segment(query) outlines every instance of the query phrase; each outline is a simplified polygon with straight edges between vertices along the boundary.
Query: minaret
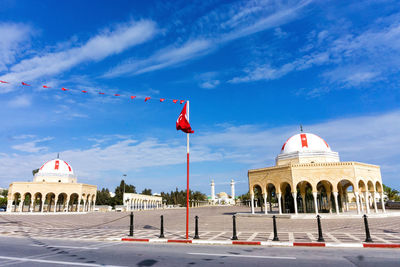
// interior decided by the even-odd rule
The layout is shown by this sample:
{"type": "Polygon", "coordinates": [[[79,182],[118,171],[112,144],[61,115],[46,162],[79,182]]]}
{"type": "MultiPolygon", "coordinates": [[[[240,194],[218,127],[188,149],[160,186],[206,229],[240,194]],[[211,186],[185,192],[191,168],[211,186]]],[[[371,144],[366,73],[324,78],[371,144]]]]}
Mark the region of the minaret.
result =
{"type": "Polygon", "coordinates": [[[214,204],[215,201],[215,187],[214,180],[212,180],[211,183],[211,199],[214,204]]]}
{"type": "Polygon", "coordinates": [[[231,186],[231,196],[234,201],[235,201],[235,183],[233,179],[232,179],[230,184],[231,186]]]}

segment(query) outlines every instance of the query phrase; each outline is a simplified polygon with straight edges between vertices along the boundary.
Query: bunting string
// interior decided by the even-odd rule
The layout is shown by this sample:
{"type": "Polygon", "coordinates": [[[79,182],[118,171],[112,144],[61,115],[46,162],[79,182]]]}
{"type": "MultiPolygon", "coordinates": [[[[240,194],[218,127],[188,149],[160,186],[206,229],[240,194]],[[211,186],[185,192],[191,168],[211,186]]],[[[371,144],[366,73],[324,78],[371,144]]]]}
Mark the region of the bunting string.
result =
{"type": "MultiPolygon", "coordinates": [[[[135,95],[131,95],[116,93],[106,93],[102,91],[99,90],[95,92],[99,95],[105,96],[120,97],[124,97],[129,98],[132,100],[142,98],[135,95]]],[[[159,100],[159,102],[170,101],[171,101],[176,104],[177,103],[183,104],[186,100],[173,99],[165,98],[156,98],[148,96],[144,98],[144,102],[148,102],[150,100],[159,100]]],[[[68,91],[81,93],[86,94],[91,93],[87,90],[81,90],[62,87],[61,86],[60,90],[65,92],[68,91]]],[[[32,86],[32,85],[25,82],[21,82],[22,87],[23,86],[32,86]]],[[[52,87],[45,85],[41,85],[42,88],[49,89],[53,89],[52,87]]],[[[10,83],[6,81],[0,80],[0,84],[10,84],[10,83]]]]}

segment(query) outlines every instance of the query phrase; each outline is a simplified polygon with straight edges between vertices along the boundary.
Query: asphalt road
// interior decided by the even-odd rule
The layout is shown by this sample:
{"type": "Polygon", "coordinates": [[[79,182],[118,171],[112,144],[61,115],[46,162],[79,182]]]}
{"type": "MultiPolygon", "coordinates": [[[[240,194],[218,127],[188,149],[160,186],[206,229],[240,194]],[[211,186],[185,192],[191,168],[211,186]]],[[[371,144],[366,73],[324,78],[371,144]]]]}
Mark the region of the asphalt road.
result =
{"type": "Polygon", "coordinates": [[[142,243],[85,241],[0,237],[0,266],[219,266],[223,265],[234,266],[334,266],[400,266],[400,249],[368,249],[364,248],[356,249],[314,248],[287,248],[244,246],[210,246],[179,244],[154,244],[142,243]]]}

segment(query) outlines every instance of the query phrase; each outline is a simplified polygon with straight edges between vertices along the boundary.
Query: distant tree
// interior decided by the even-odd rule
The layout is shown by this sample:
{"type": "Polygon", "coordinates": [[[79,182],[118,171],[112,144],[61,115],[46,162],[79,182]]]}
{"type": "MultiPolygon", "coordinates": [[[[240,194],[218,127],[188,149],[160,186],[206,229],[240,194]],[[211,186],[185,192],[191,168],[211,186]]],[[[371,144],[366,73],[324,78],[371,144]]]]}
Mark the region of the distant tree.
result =
{"type": "MultiPolygon", "coordinates": [[[[184,190],[178,191],[177,187],[176,190],[169,193],[161,192],[161,196],[166,202],[166,204],[171,205],[177,205],[186,206],[186,192],[188,191],[184,190]]],[[[208,198],[207,197],[206,195],[198,191],[192,192],[194,191],[189,190],[189,199],[192,200],[200,201],[204,201],[208,198]]]]}
{"type": "Polygon", "coordinates": [[[387,196],[389,200],[395,200],[399,199],[400,195],[399,197],[399,191],[395,189],[393,189],[383,184],[383,188],[385,193],[387,196]]]}
{"type": "Polygon", "coordinates": [[[2,196],[7,197],[8,195],[8,190],[6,189],[2,191],[1,194],[2,196]]]}
{"type": "Polygon", "coordinates": [[[37,172],[38,174],[39,169],[36,169],[32,170],[32,172],[33,175],[34,177],[37,172]]]}
{"type": "Polygon", "coordinates": [[[126,185],[124,180],[121,180],[120,185],[116,187],[115,192],[114,203],[112,204],[117,205],[123,205],[123,193],[136,193],[136,189],[135,186],[127,184],[126,185]]]}
{"type": "Polygon", "coordinates": [[[96,201],[96,205],[107,205],[111,206],[113,202],[112,203],[112,198],[108,189],[103,187],[101,191],[98,190],[97,192],[96,201]]]}
{"type": "Polygon", "coordinates": [[[250,193],[248,192],[245,194],[243,194],[237,197],[243,202],[251,200],[250,199],[250,193]]]}
{"type": "Polygon", "coordinates": [[[5,198],[0,198],[0,207],[5,206],[7,206],[7,197],[3,197],[5,198]]]}
{"type": "Polygon", "coordinates": [[[141,194],[146,195],[152,195],[152,190],[150,189],[148,189],[144,188],[146,189],[142,190],[141,194]]]}

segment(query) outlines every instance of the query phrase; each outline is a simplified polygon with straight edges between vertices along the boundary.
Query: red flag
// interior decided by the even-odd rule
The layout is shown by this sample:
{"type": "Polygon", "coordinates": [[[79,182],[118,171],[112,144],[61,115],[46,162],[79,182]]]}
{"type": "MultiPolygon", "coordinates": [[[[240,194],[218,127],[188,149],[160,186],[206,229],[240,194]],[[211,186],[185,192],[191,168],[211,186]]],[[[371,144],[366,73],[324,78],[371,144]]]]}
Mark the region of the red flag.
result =
{"type": "Polygon", "coordinates": [[[183,104],[185,101],[186,100],[180,100],[180,104],[183,104]]]}
{"type": "Polygon", "coordinates": [[[0,80],[0,83],[8,83],[8,82],[0,80]]]}
{"type": "Polygon", "coordinates": [[[161,102],[165,101],[165,98],[161,98],[160,101],[161,102]]]}
{"type": "Polygon", "coordinates": [[[131,100],[132,99],[136,98],[136,96],[131,96],[131,100]]]}
{"type": "Polygon", "coordinates": [[[43,88],[52,88],[45,85],[43,85],[43,88]]]}
{"type": "Polygon", "coordinates": [[[174,99],[173,102],[173,103],[177,103],[178,100],[174,99]]]}
{"type": "Polygon", "coordinates": [[[120,96],[120,94],[116,94],[113,96],[120,96]]]}
{"type": "Polygon", "coordinates": [[[150,97],[146,97],[145,100],[145,102],[151,99],[150,97]]]}
{"type": "Polygon", "coordinates": [[[194,131],[192,130],[187,118],[187,104],[186,102],[176,122],[176,128],[177,130],[181,130],[186,133],[194,133],[194,131]]]}
{"type": "Polygon", "coordinates": [[[103,92],[99,92],[99,94],[104,95],[104,93],[103,92]]]}
{"type": "Polygon", "coordinates": [[[87,91],[83,90],[82,91],[83,93],[87,93],[87,91]]]}
{"type": "Polygon", "coordinates": [[[27,86],[32,86],[24,82],[22,82],[22,85],[27,86]]]}
{"type": "Polygon", "coordinates": [[[62,88],[61,89],[61,90],[66,91],[68,91],[70,89],[62,88]]]}

